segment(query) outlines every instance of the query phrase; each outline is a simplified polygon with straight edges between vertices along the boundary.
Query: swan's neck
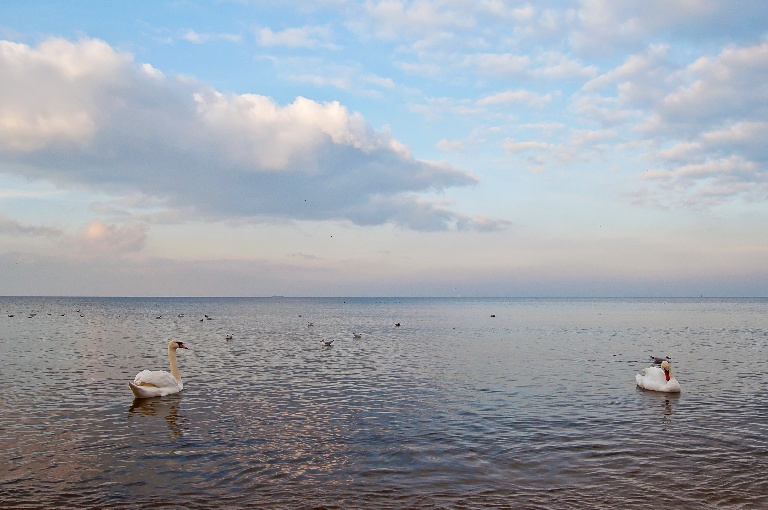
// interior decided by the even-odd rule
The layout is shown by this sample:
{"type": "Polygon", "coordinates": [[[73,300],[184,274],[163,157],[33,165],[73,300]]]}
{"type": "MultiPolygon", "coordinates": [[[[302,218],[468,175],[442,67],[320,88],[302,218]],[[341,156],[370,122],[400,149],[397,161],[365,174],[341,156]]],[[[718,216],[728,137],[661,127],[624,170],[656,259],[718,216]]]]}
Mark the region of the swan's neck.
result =
{"type": "Polygon", "coordinates": [[[176,349],[169,347],[168,349],[168,353],[170,364],[170,371],[173,377],[181,384],[182,380],[178,369],[176,357],[176,349]]]}

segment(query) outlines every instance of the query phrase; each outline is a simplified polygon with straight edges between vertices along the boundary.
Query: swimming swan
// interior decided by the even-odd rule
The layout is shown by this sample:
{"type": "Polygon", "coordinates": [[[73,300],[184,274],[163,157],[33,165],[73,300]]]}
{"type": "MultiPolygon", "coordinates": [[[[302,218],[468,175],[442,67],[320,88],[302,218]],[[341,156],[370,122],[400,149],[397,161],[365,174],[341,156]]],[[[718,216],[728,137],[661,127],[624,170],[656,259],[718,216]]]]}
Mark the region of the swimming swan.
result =
{"type": "Polygon", "coordinates": [[[655,366],[644,368],[641,374],[636,374],[636,382],[639,387],[647,390],[672,393],[677,393],[681,391],[680,384],[672,374],[670,364],[665,360],[661,363],[661,367],[655,367],[655,366]]]}
{"type": "Polygon", "coordinates": [[[175,340],[170,340],[168,347],[168,353],[170,364],[170,373],[165,371],[154,371],[144,370],[138,373],[133,382],[128,383],[136,399],[137,398],[143,398],[163,396],[179,392],[183,389],[183,383],[177,366],[176,357],[177,348],[188,349],[183,342],[175,340]]]}

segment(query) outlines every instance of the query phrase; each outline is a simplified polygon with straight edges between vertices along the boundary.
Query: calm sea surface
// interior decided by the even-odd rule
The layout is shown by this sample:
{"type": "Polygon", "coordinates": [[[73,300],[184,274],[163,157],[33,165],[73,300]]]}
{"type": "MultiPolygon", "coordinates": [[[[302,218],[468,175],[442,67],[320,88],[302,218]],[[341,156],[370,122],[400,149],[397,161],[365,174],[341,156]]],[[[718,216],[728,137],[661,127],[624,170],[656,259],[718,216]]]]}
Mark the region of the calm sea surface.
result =
{"type": "Polygon", "coordinates": [[[585,508],[594,509],[701,508],[768,509],[768,299],[577,300],[573,299],[352,299],[0,298],[0,508],[585,508]],[[185,390],[178,395],[135,401],[127,384],[141,369],[168,370],[167,341],[180,338],[193,349],[177,353],[185,390]],[[651,354],[670,356],[683,393],[669,395],[636,389],[634,376],[649,363],[651,354]]]}

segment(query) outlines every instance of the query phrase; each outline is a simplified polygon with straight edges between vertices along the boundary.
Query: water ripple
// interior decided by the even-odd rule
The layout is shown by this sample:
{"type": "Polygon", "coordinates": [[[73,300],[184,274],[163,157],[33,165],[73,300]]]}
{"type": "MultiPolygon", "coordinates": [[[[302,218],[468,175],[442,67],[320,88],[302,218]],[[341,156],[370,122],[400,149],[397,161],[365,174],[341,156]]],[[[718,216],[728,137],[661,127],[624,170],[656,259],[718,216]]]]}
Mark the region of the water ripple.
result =
{"type": "Polygon", "coordinates": [[[768,445],[765,331],[766,300],[449,300],[0,298],[0,357],[4,363],[0,378],[0,506],[23,508],[208,508],[214,506],[240,508],[648,508],[661,493],[664,506],[684,508],[768,508],[768,445]],[[166,397],[134,401],[126,383],[141,369],[167,369],[164,345],[168,338],[181,338],[193,348],[178,355],[186,390],[166,397]],[[684,393],[669,396],[636,389],[633,375],[647,364],[649,353],[670,354],[684,393]]]}

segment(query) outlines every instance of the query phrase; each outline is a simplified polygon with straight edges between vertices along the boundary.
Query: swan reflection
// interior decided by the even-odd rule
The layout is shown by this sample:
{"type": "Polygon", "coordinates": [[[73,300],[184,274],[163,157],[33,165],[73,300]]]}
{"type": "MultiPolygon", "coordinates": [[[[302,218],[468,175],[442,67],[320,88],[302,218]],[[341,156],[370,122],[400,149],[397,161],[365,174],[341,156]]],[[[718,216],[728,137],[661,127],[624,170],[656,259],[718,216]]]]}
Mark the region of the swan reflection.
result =
{"type": "Polygon", "coordinates": [[[643,392],[643,396],[646,402],[650,407],[658,409],[661,411],[660,420],[662,426],[662,430],[667,430],[667,426],[672,423],[673,415],[673,409],[680,397],[680,393],[667,393],[643,392]]]}
{"type": "Polygon", "coordinates": [[[135,399],[129,409],[130,414],[146,417],[163,416],[168,428],[174,437],[181,437],[186,427],[186,418],[179,413],[181,402],[181,395],[176,394],[164,397],[148,398],[139,398],[135,399]]]}

